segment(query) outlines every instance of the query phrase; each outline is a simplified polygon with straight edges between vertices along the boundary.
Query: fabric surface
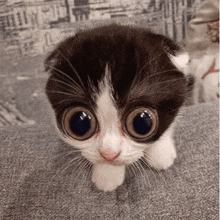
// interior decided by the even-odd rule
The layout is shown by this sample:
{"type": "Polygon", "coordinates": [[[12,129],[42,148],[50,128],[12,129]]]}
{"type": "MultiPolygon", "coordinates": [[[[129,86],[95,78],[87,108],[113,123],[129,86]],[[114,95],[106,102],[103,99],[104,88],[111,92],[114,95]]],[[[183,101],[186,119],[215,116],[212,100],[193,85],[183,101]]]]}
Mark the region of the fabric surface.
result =
{"type": "Polygon", "coordinates": [[[54,128],[46,123],[29,127],[23,127],[13,126],[0,130],[0,173],[1,177],[0,186],[0,213],[1,219],[14,220],[59,220],[68,219],[111,220],[124,219],[128,220],[143,219],[165,219],[174,220],[183,219],[198,220],[218,219],[218,192],[219,186],[218,133],[218,102],[201,104],[183,108],[179,116],[179,121],[175,130],[175,139],[178,157],[171,168],[163,172],[159,172],[146,168],[145,173],[148,175],[144,178],[136,177],[130,173],[126,178],[125,183],[115,191],[106,193],[99,191],[89,180],[85,181],[86,171],[77,176],[70,170],[66,172],[59,172],[59,162],[53,162],[57,151],[68,151],[69,147],[60,140],[54,128]]]}

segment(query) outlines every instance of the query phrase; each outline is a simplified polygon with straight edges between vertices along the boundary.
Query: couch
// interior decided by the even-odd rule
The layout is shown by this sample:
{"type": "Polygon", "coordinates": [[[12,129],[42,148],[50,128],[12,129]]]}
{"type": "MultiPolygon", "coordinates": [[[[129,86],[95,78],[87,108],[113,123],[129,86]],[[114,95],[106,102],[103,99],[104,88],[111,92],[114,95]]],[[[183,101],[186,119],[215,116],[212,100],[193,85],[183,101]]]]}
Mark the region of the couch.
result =
{"type": "Polygon", "coordinates": [[[145,167],[145,173],[144,177],[139,174],[135,175],[131,172],[128,172],[124,183],[114,191],[105,193],[98,190],[88,178],[90,172],[86,171],[76,176],[71,169],[64,172],[57,172],[60,163],[56,161],[56,154],[62,150],[67,152],[70,148],[60,140],[53,126],[45,122],[30,126],[10,126],[0,128],[0,178],[0,219],[5,220],[79,220],[99,220],[127,220],[146,219],[157,220],[161,219],[168,220],[198,220],[219,219],[219,131],[219,106],[217,101],[208,103],[202,103],[182,108],[178,116],[174,137],[178,156],[173,165],[168,170],[159,172],[145,167]]]}

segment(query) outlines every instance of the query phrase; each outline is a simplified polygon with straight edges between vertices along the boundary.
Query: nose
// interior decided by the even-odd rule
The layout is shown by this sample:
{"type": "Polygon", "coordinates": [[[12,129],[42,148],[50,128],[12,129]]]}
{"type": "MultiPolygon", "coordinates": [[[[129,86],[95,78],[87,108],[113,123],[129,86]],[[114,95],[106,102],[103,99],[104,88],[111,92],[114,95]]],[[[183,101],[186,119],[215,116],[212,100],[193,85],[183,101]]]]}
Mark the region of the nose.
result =
{"type": "Polygon", "coordinates": [[[100,149],[99,152],[100,154],[105,160],[110,162],[115,160],[120,155],[121,151],[119,151],[115,152],[109,149],[100,149]]]}

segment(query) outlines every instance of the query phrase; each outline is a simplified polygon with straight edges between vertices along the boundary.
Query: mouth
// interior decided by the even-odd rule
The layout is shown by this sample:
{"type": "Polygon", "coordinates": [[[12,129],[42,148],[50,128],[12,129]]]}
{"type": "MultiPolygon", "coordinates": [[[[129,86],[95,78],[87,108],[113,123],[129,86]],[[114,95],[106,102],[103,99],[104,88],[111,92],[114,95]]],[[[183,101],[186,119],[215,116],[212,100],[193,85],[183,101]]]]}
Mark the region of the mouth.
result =
{"type": "Polygon", "coordinates": [[[128,165],[132,164],[133,163],[134,163],[140,159],[140,158],[136,159],[131,161],[132,160],[127,161],[129,160],[122,160],[118,159],[113,161],[107,161],[103,159],[97,160],[94,162],[92,163],[95,164],[107,164],[115,166],[128,165]]]}
{"type": "Polygon", "coordinates": [[[112,161],[100,160],[102,161],[97,161],[96,164],[107,164],[115,166],[125,165],[129,165],[124,161],[119,161],[121,160],[116,161],[112,161]]]}

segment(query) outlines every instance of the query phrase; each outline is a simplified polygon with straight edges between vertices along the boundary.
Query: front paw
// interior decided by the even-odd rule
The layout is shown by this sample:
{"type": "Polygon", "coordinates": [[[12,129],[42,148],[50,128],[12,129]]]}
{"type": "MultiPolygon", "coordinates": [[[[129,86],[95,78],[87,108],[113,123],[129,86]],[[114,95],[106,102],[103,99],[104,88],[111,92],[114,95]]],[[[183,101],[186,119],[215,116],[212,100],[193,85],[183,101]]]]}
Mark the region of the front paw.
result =
{"type": "Polygon", "coordinates": [[[170,151],[165,153],[162,151],[156,151],[148,153],[147,152],[146,158],[150,166],[155,168],[159,170],[164,170],[168,168],[173,164],[176,157],[176,153],[174,148],[172,149],[170,149],[170,151]]]}
{"type": "Polygon", "coordinates": [[[92,181],[96,186],[99,189],[105,192],[114,190],[123,183],[125,175],[125,165],[119,166],[115,166],[108,164],[95,164],[93,167],[92,177],[92,181]]]}
{"type": "Polygon", "coordinates": [[[149,164],[151,166],[159,170],[164,170],[168,168],[173,164],[176,157],[176,151],[174,146],[174,142],[171,133],[168,131],[157,141],[149,147],[146,151],[145,157],[149,164]]]}

